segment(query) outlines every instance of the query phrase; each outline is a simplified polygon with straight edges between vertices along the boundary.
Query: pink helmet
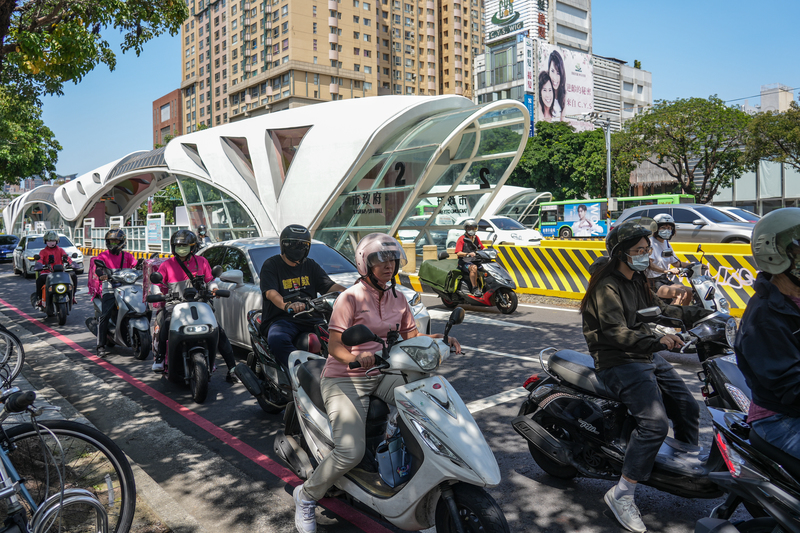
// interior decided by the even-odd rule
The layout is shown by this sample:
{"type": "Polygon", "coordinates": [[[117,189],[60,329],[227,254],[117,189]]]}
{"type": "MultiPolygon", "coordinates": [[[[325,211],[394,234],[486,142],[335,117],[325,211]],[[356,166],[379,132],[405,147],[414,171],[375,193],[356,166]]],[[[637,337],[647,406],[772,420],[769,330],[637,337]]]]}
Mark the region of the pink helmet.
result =
{"type": "Polygon", "coordinates": [[[407,259],[404,250],[398,241],[394,238],[386,234],[378,233],[372,233],[361,239],[357,246],[355,256],[357,269],[360,275],[366,277],[370,274],[370,268],[376,264],[391,261],[397,261],[396,266],[395,275],[398,269],[407,263],[407,259]]]}

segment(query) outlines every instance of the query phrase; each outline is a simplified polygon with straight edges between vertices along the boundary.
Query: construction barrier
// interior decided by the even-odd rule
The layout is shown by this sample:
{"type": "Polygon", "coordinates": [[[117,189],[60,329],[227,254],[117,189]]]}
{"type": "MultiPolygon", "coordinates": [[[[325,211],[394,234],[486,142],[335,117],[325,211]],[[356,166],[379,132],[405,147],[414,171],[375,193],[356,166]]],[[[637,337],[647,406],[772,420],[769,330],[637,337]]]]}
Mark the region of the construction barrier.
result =
{"type": "MultiPolygon", "coordinates": [[[[546,240],[539,246],[495,246],[498,253],[497,261],[508,271],[517,284],[517,292],[575,299],[581,299],[588,285],[590,265],[598,258],[606,254],[604,242],[592,241],[562,241],[546,240]]],[[[708,267],[731,306],[731,315],[741,316],[753,292],[752,286],[756,275],[756,270],[749,244],[703,244],[705,255],[702,260],[708,267]]],[[[703,254],[697,252],[697,243],[674,243],[672,247],[677,257],[684,262],[699,262],[703,254]]],[[[434,292],[420,282],[418,276],[402,273],[398,275],[400,283],[421,292],[434,292]]]]}

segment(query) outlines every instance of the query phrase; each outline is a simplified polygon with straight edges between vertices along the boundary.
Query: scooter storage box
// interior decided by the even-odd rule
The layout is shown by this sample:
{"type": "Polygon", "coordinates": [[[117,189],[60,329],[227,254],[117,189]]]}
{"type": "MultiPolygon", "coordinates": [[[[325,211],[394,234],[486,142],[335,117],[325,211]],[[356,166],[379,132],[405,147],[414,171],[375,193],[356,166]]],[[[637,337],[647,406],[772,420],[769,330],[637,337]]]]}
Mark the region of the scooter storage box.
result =
{"type": "Polygon", "coordinates": [[[461,275],[458,269],[458,259],[446,259],[444,260],[429,260],[422,263],[419,272],[419,277],[422,282],[442,292],[455,292],[461,275]]]}

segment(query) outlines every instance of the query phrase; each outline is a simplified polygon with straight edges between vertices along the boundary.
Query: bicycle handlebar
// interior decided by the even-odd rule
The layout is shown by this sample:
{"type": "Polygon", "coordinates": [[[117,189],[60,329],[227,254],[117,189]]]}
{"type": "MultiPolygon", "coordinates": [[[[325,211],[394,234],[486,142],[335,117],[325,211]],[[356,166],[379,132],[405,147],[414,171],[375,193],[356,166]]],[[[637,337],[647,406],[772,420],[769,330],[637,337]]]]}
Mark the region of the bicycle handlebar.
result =
{"type": "Polygon", "coordinates": [[[17,392],[10,395],[6,401],[4,410],[9,413],[17,413],[24,412],[27,408],[33,404],[36,398],[36,393],[32,391],[28,391],[26,392],[17,392]]]}

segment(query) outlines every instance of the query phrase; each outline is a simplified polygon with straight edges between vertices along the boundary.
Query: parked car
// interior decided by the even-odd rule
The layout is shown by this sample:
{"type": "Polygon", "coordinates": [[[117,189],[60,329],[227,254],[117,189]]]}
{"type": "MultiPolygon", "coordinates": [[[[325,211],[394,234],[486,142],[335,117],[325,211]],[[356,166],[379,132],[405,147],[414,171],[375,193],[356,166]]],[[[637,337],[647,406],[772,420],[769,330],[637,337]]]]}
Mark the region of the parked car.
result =
{"type": "MultiPolygon", "coordinates": [[[[31,234],[21,238],[17,246],[14,251],[13,259],[14,263],[14,273],[23,275],[27,278],[34,274],[33,268],[35,261],[29,261],[27,257],[32,257],[40,252],[45,246],[42,234],[31,234]]],[[[75,252],[78,257],[73,259],[76,274],[81,275],[84,271],[84,267],[83,263],[84,259],[82,252],[63,234],[59,234],[59,245],[70,257],[75,252]]]]}
{"type": "MultiPolygon", "coordinates": [[[[247,312],[254,309],[262,309],[262,298],[259,273],[264,262],[269,258],[280,253],[280,246],[278,237],[258,237],[215,243],[200,251],[199,255],[208,259],[211,266],[221,265],[223,269],[220,288],[232,291],[230,297],[217,300],[214,304],[218,320],[226,332],[232,344],[250,350],[250,339],[248,331],[247,312]],[[236,269],[242,272],[241,283],[232,282],[225,272],[236,269]]],[[[315,260],[336,283],[346,287],[353,285],[359,277],[356,266],[337,251],[321,242],[314,240],[310,248],[309,257],[315,260]]],[[[407,298],[414,314],[418,330],[424,333],[430,333],[430,316],[418,293],[406,287],[397,286],[397,291],[407,298]]]]}
{"type": "MultiPolygon", "coordinates": [[[[539,231],[525,227],[518,221],[505,216],[494,216],[485,219],[481,219],[478,223],[477,236],[486,244],[491,243],[495,237],[494,244],[501,244],[523,246],[539,245],[542,239],[542,235],[539,231]]],[[[459,237],[465,233],[463,229],[449,230],[447,240],[447,248],[455,248],[459,237]]],[[[458,221],[458,225],[463,225],[467,218],[463,218],[458,221]]]]}
{"type": "Polygon", "coordinates": [[[660,213],[670,214],[675,219],[676,234],[672,242],[717,243],[750,243],[753,229],[755,224],[736,220],[731,215],[714,207],[701,204],[674,204],[672,205],[657,205],[641,206],[625,209],[617,220],[613,223],[612,227],[618,225],[629,218],[635,216],[646,216],[651,218],[660,213]]]}
{"type": "Polygon", "coordinates": [[[760,216],[752,212],[739,207],[727,206],[713,206],[716,208],[725,212],[731,216],[735,219],[742,222],[747,222],[755,224],[760,220],[760,216]]]}
{"type": "Polygon", "coordinates": [[[0,235],[0,262],[13,261],[13,253],[20,239],[14,235],[0,235]]]}

